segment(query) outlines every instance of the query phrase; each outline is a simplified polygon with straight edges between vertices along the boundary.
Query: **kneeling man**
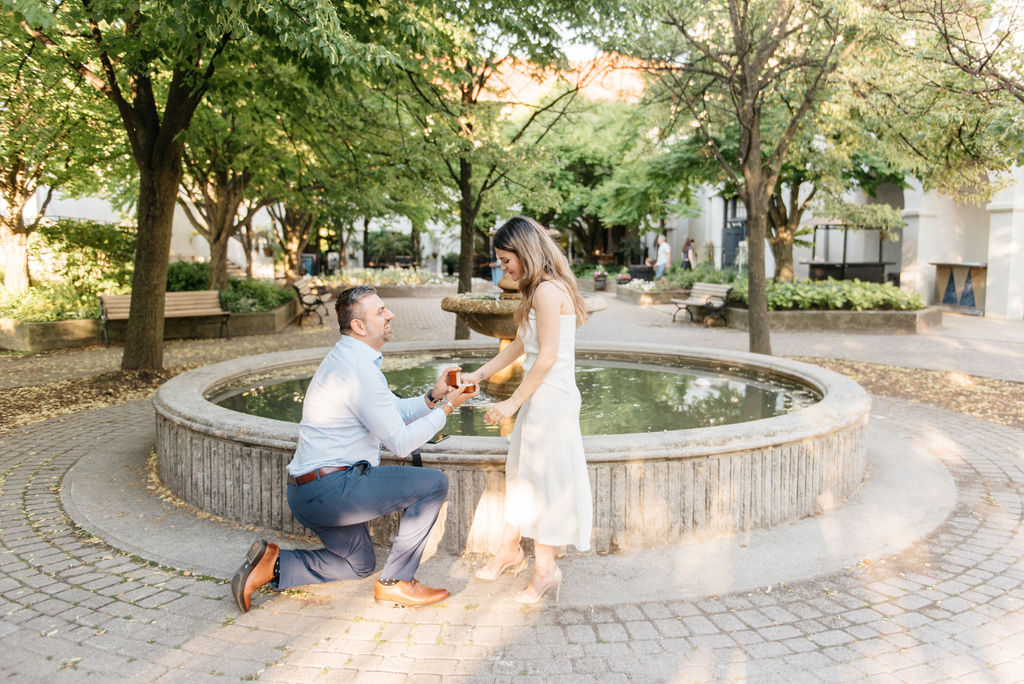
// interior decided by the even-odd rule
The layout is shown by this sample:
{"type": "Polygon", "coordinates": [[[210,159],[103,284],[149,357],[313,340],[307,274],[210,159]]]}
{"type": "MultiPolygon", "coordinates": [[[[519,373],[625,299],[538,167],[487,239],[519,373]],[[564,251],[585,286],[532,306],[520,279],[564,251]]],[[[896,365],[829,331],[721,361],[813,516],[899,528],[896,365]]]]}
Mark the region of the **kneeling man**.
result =
{"type": "Polygon", "coordinates": [[[357,286],[340,293],[335,307],[342,336],[321,363],[305,394],[297,451],[288,466],[287,500],[295,518],[318,535],[325,547],[314,550],[284,550],[264,540],[255,541],[232,581],[232,592],[241,611],[250,610],[252,592],[269,582],[276,589],[369,576],[376,568],[368,522],[395,511],[402,511],[400,526],[388,558],[375,585],[375,599],[408,606],[423,606],[447,598],[448,590],[424,586],[414,578],[431,529],[448,492],[448,477],[437,469],[379,465],[381,444],[403,459],[440,430],[453,410],[479,391],[452,387],[445,382],[446,372],[424,396],[402,399],[392,393],[380,369],[382,345],[392,338],[390,323],[394,316],[371,286],[357,286]]]}

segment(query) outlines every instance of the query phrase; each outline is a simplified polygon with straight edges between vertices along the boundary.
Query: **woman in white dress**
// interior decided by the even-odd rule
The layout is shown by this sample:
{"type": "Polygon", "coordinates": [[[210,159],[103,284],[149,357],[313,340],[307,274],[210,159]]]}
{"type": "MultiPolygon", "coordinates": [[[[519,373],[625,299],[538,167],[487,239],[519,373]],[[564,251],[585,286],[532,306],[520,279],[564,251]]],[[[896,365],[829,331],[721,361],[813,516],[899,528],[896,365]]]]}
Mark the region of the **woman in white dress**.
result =
{"type": "Polygon", "coordinates": [[[505,524],[500,547],[488,565],[477,572],[478,579],[493,580],[507,570],[517,573],[527,565],[519,538],[525,536],[534,539],[535,565],[530,584],[515,597],[522,603],[536,603],[552,586],[557,600],[562,574],[555,562],[555,549],[571,543],[581,550],[589,550],[592,524],[591,492],[579,423],[580,397],[574,377],[574,330],[586,318],[583,301],[565,255],[540,224],[524,216],[508,220],[494,235],[494,246],[501,268],[517,282],[523,299],[514,316],[519,326],[516,339],[476,371],[463,374],[463,382],[480,382],[525,355],[523,381],[508,399],[494,404],[485,415],[485,421],[496,425],[518,412],[506,464],[505,524]]]}

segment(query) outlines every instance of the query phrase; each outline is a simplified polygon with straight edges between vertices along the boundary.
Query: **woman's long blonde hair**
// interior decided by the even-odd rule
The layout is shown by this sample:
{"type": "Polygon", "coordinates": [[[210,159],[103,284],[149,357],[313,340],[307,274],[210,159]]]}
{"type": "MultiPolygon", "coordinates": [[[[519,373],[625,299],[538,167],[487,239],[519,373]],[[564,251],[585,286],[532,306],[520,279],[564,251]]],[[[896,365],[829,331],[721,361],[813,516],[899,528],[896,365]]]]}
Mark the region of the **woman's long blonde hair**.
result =
{"type": "Polygon", "coordinates": [[[513,315],[517,324],[521,326],[525,322],[538,286],[545,280],[552,280],[563,285],[573,304],[578,327],[587,319],[582,296],[565,255],[543,226],[533,219],[523,216],[517,216],[510,219],[497,230],[493,239],[493,248],[514,253],[522,264],[523,274],[517,283],[523,300],[513,315]]]}

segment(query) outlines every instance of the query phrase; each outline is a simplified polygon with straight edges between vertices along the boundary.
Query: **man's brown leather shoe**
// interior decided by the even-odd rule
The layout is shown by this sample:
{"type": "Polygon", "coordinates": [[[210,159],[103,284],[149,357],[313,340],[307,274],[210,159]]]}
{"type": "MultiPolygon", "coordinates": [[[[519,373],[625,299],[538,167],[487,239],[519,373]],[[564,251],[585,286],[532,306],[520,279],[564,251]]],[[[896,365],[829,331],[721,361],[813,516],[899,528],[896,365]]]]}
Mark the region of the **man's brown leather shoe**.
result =
{"type": "Polygon", "coordinates": [[[420,607],[438,602],[450,596],[447,589],[426,587],[414,579],[410,581],[400,581],[390,586],[381,584],[379,580],[375,582],[374,593],[376,602],[389,602],[408,607],[420,607]]]}
{"type": "Polygon", "coordinates": [[[250,548],[246,555],[245,561],[233,577],[231,586],[233,595],[239,608],[244,612],[248,612],[251,607],[251,594],[274,578],[274,567],[279,555],[279,547],[275,544],[258,539],[250,548]]]}

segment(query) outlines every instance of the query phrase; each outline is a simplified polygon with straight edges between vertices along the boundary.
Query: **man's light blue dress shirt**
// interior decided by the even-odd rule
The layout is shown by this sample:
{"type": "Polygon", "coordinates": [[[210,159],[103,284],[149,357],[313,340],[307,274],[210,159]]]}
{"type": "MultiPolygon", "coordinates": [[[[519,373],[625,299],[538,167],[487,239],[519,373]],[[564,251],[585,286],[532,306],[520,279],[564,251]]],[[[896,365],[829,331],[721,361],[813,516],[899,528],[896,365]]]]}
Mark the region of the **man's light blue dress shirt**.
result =
{"type": "Polygon", "coordinates": [[[311,381],[305,395],[297,450],[287,469],[289,474],[295,476],[326,466],[351,465],[365,460],[374,466],[380,465],[380,449],[382,444],[400,458],[406,457],[442,428],[446,421],[446,415],[440,407],[429,409],[422,396],[404,399],[397,397],[390,389],[380,367],[382,356],[380,352],[348,335],[343,335],[323,360],[311,381]]]}

